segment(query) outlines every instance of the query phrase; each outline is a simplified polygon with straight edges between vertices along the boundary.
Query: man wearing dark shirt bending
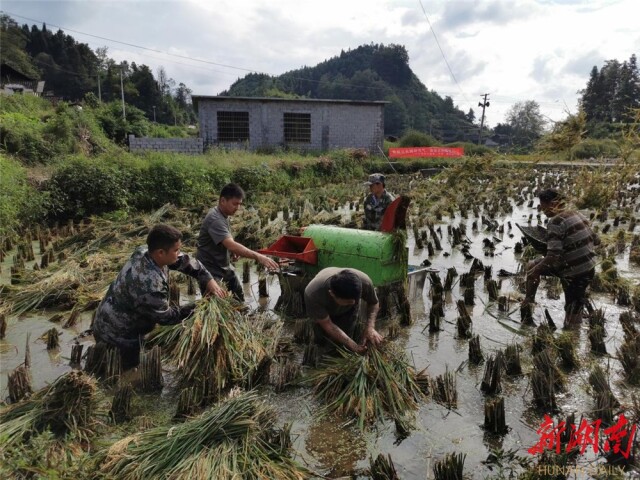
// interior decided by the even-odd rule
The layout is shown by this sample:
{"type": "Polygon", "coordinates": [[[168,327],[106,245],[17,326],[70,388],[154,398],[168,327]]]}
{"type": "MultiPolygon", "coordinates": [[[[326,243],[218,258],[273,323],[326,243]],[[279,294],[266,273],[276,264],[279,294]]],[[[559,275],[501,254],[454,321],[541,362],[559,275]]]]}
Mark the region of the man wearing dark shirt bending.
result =
{"type": "Polygon", "coordinates": [[[307,313],[313,323],[316,342],[323,344],[330,342],[344,347],[356,353],[362,354],[366,351],[369,344],[376,346],[382,342],[383,338],[375,329],[375,323],[379,309],[378,300],[372,281],[365,273],[355,269],[332,267],[327,267],[319,272],[306,287],[304,296],[307,313]],[[359,313],[359,307],[361,298],[367,303],[366,320],[362,343],[358,344],[354,339],[359,313]]]}
{"type": "Polygon", "coordinates": [[[586,290],[595,273],[595,255],[594,246],[600,243],[598,236],[591,229],[586,218],[578,212],[567,208],[563,197],[555,189],[547,189],[538,194],[540,201],[540,208],[549,219],[548,225],[547,250],[545,257],[529,262],[527,266],[526,287],[526,295],[523,303],[530,303],[534,302],[541,275],[552,275],[560,278],[565,297],[565,327],[580,323],[583,310],[587,303],[586,290]]]}

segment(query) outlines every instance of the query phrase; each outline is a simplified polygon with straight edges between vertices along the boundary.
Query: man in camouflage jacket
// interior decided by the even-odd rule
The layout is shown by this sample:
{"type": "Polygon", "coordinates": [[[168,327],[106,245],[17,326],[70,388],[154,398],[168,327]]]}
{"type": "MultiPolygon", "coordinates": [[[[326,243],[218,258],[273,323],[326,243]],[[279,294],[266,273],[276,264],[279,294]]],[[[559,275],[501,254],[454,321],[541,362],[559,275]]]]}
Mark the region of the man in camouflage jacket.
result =
{"type": "Polygon", "coordinates": [[[385,178],[383,174],[376,173],[370,175],[368,182],[364,183],[369,186],[370,192],[364,202],[364,218],[363,229],[379,231],[382,219],[387,208],[393,201],[394,197],[385,190],[385,178]]]}
{"type": "Polygon", "coordinates": [[[120,350],[123,370],[138,366],[140,349],[146,334],[153,330],[155,324],[170,325],[179,323],[193,312],[194,305],[176,306],[169,304],[169,270],[179,271],[197,279],[201,286],[202,291],[222,297],[225,293],[201,263],[185,254],[180,253],[182,233],[169,225],[157,225],[150,230],[147,239],[147,247],[142,246],[137,248],[110,286],[106,295],[98,307],[92,327],[95,340],[116,347],[120,350]]]}

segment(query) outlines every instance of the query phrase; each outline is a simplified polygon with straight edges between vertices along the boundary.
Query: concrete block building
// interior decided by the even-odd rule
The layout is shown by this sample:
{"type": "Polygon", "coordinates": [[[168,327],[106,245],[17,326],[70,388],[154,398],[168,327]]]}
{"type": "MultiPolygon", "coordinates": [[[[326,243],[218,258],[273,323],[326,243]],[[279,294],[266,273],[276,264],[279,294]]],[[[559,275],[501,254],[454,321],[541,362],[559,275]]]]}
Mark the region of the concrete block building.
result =
{"type": "Polygon", "coordinates": [[[253,150],[272,147],[283,147],[306,151],[322,151],[339,148],[361,148],[377,154],[383,146],[384,130],[384,101],[364,101],[309,99],[293,99],[246,97],[202,96],[193,95],[192,99],[199,116],[200,134],[205,146],[222,146],[228,148],[243,148],[253,150]]]}

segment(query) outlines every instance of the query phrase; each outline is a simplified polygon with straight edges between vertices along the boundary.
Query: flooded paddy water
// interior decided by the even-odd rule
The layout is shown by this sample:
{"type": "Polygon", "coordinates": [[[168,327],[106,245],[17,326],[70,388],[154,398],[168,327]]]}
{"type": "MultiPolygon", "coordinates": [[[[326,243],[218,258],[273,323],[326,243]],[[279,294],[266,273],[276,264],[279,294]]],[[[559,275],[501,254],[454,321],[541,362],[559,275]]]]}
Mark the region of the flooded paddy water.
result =
{"type": "MultiPolygon", "coordinates": [[[[425,368],[432,378],[454,371],[458,406],[450,409],[427,396],[416,413],[414,429],[404,438],[398,436],[393,420],[381,420],[363,432],[343,419],[319,416],[320,405],[309,388],[293,385],[278,393],[270,386],[259,387],[278,411],[279,420],[290,424],[294,450],[301,462],[325,478],[366,478],[370,460],[379,454],[390,455],[400,479],[433,479],[433,465],[449,453],[465,453],[464,468],[465,478],[510,478],[510,473],[522,473],[521,461],[535,465],[537,458],[526,451],[538,443],[545,410],[535,407],[530,376],[533,367],[532,338],[540,324],[545,323],[545,308],[557,326],[556,337],[562,333],[564,297],[556,281],[546,277],[540,285],[533,314],[535,326],[523,325],[520,320],[521,275],[500,275],[521,272],[523,253],[515,253],[523,237],[516,225],[544,225],[545,217],[539,216],[533,191],[552,182],[571,189],[572,179],[560,171],[548,169],[538,172],[528,169],[525,176],[509,171],[514,188],[507,188],[494,178],[492,183],[479,175],[474,192],[467,193],[463,203],[446,196],[438,177],[428,179],[417,176],[389,176],[387,186],[389,191],[410,195],[414,199],[408,215],[408,248],[410,265],[429,264],[443,283],[450,267],[458,271],[451,289],[445,292],[440,331],[429,332],[432,278],[428,274],[423,285],[413,285],[409,292],[413,324],[402,328],[394,342],[400,345],[417,372],[425,368]],[[504,398],[507,432],[501,435],[487,433],[483,427],[486,395],[481,388],[487,358],[513,344],[519,344],[523,374],[502,376],[500,397],[504,398]],[[485,271],[473,274],[474,304],[465,306],[472,320],[471,333],[479,336],[485,362],[477,366],[469,362],[469,338],[461,338],[457,329],[458,301],[465,298],[460,276],[469,272],[474,260],[481,261],[485,271]],[[412,226],[427,233],[429,221],[441,245],[441,249],[418,248],[412,226]],[[489,300],[487,278],[499,283],[499,294],[508,298],[506,311],[500,311],[497,302],[489,300]],[[451,227],[462,228],[465,248],[454,243],[451,227]],[[492,453],[498,462],[484,463],[492,453]]],[[[588,379],[595,364],[605,370],[612,390],[627,418],[637,421],[633,395],[640,395],[640,388],[627,382],[617,353],[626,338],[619,320],[621,313],[633,311],[633,305],[622,305],[612,293],[591,291],[592,306],[604,312],[606,354],[592,354],[588,319],[577,329],[570,330],[581,366],[564,371],[567,388],[556,393],[557,411],[552,414],[557,421],[574,412],[577,424],[582,415],[590,421],[600,418],[588,379]]],[[[3,398],[7,396],[7,374],[24,362],[28,333],[33,389],[37,390],[72,368],[69,364],[73,344],[93,345],[92,336],[77,337],[90,326],[92,311],[82,312],[79,320],[71,329],[48,321],[59,310],[41,310],[9,318],[5,339],[0,341],[0,391],[3,398]],[[42,336],[55,325],[62,332],[59,349],[48,350],[42,336]]],[[[619,275],[632,290],[640,285],[640,266],[629,259],[632,237],[640,235],[640,225],[632,227],[632,218],[640,218],[637,184],[629,184],[630,200],[622,207],[611,206],[611,218],[598,217],[596,208],[582,210],[601,233],[608,224],[605,240],[624,234],[623,248],[611,239],[605,243],[619,275]]],[[[159,394],[138,394],[134,413],[158,423],[169,421],[176,404],[170,369],[165,370],[165,389],[159,394]]],[[[258,275],[252,267],[249,282],[243,285],[251,309],[273,313],[281,289],[276,276],[268,276],[268,298],[258,298],[258,275]]],[[[604,458],[589,450],[577,458],[577,478],[591,478],[601,464],[601,478],[613,478],[604,458]]],[[[349,207],[349,201],[338,201],[337,213],[347,223],[360,215],[349,207]]],[[[10,283],[11,253],[2,262],[2,284],[10,283]]],[[[385,335],[392,319],[380,319],[378,330],[385,335]]],[[[293,320],[285,318],[285,336],[292,336],[293,320]]],[[[302,356],[301,347],[296,346],[292,355],[299,360],[302,356]]],[[[361,196],[350,193],[345,199],[357,202],[361,196]]],[[[195,299],[184,294],[187,286],[182,284],[183,302],[195,299]]],[[[134,417],[130,430],[141,428],[134,417]]],[[[284,222],[282,210],[275,222],[284,222]]],[[[625,475],[634,476],[634,466],[625,475]]],[[[636,311],[635,326],[640,328],[636,311]]],[[[433,240],[429,232],[422,237],[433,240]]],[[[113,277],[104,279],[106,287],[113,277]]],[[[198,232],[193,222],[191,232],[198,232]]],[[[344,185],[345,192],[354,188],[344,185]]],[[[113,393],[105,388],[106,397],[113,393]]],[[[239,261],[238,274],[243,270],[239,261]]]]}

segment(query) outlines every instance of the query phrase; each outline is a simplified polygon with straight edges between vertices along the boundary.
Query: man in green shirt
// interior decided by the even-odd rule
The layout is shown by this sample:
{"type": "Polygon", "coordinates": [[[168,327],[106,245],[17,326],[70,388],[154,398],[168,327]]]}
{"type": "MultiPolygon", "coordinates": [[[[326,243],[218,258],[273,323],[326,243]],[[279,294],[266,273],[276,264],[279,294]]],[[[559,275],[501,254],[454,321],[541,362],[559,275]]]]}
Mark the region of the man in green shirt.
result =
{"type": "Polygon", "coordinates": [[[379,231],[383,216],[388,206],[394,201],[394,197],[385,190],[385,176],[379,173],[370,174],[368,181],[364,183],[369,186],[370,192],[365,199],[364,204],[364,216],[363,229],[379,231]]]}

